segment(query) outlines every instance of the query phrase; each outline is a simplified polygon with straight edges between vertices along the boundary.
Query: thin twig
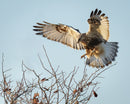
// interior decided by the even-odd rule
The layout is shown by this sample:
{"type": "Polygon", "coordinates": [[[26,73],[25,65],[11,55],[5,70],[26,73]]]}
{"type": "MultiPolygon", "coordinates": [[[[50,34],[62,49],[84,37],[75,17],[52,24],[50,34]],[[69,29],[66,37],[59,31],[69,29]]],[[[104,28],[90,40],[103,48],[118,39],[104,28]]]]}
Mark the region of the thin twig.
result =
{"type": "MultiPolygon", "coordinates": [[[[3,80],[4,90],[6,87],[5,88],[6,84],[5,86],[6,81],[6,78],[4,72],[4,54],[2,54],[2,70],[3,80]]],[[[4,99],[6,104],[8,104],[7,99],[6,101],[6,97],[5,93],[7,92],[4,92],[4,99]]]]}

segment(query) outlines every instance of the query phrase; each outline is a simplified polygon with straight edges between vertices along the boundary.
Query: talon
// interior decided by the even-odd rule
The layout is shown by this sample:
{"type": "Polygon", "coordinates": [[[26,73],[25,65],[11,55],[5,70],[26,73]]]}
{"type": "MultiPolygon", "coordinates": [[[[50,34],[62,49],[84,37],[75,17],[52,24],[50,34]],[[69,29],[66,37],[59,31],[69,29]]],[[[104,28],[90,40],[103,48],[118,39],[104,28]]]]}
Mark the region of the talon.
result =
{"type": "Polygon", "coordinates": [[[86,58],[84,57],[88,54],[85,54],[80,57],[82,58],[86,58]]]}
{"type": "Polygon", "coordinates": [[[95,48],[91,51],[90,55],[92,56],[94,54],[95,50],[95,48]]]}

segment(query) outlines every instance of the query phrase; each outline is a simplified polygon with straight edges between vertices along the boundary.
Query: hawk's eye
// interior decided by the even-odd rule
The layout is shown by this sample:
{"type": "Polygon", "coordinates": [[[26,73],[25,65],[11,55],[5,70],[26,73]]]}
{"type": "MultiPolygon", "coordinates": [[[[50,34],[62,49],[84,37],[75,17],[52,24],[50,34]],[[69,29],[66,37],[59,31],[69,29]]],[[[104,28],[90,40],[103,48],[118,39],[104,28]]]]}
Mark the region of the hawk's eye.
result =
{"type": "Polygon", "coordinates": [[[99,25],[100,23],[100,21],[96,19],[95,22],[95,24],[99,25]]]}
{"type": "Polygon", "coordinates": [[[91,23],[97,25],[101,24],[100,23],[100,21],[96,19],[91,19],[91,23]]]}

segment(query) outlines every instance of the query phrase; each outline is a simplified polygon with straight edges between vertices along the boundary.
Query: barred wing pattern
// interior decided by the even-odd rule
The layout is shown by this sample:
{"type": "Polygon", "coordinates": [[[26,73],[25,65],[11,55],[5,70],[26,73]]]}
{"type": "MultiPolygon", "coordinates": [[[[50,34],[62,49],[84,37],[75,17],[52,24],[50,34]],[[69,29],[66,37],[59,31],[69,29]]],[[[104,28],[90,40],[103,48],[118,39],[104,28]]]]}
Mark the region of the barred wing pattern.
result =
{"type": "Polygon", "coordinates": [[[35,29],[33,30],[38,32],[35,34],[39,35],[43,35],[43,37],[45,37],[51,40],[55,41],[60,42],[75,49],[82,50],[80,49],[84,49],[84,46],[80,43],[78,43],[78,40],[81,35],[81,34],[78,29],[73,28],[73,27],[62,24],[52,24],[44,21],[44,24],[40,23],[36,23],[38,24],[38,26],[34,26],[35,29]]]}
{"type": "Polygon", "coordinates": [[[108,40],[109,38],[109,21],[107,16],[105,16],[104,12],[103,14],[101,10],[100,9],[99,12],[97,8],[96,10],[91,12],[90,17],[90,19],[97,21],[101,22],[100,23],[99,28],[98,26],[97,30],[102,36],[105,40],[108,40]]]}

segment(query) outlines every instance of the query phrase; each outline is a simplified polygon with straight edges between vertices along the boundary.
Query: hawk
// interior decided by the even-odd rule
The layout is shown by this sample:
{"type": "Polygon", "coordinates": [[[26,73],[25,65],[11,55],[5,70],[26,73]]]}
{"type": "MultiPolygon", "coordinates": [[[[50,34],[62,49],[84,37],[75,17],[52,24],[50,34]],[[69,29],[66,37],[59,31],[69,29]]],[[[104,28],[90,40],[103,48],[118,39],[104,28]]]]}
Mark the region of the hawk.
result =
{"type": "Polygon", "coordinates": [[[42,35],[48,39],[55,41],[60,42],[74,49],[81,50],[86,50],[86,53],[80,57],[82,58],[86,56],[87,56],[86,63],[87,65],[98,68],[102,68],[109,65],[113,61],[114,61],[118,51],[118,42],[108,42],[109,36],[109,22],[108,18],[101,10],[95,9],[95,10],[91,12],[90,17],[87,21],[89,25],[89,28],[87,33],[82,33],[77,29],[76,29],[71,26],[63,24],[55,24],[49,23],[44,21],[44,23],[38,23],[37,22],[38,26],[34,26],[35,29],[32,30],[37,31],[36,35],[42,35]]]}

